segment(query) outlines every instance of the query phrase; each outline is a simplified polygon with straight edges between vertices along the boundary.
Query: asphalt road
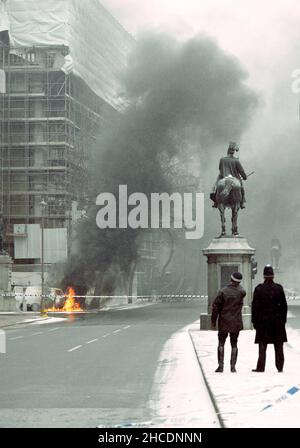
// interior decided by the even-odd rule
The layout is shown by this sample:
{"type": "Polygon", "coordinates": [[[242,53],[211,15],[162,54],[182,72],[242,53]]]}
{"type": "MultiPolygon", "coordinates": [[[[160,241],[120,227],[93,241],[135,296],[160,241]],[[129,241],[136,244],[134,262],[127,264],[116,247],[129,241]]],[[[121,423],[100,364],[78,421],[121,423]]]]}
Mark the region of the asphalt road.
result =
{"type": "Polygon", "coordinates": [[[110,427],[128,422],[140,422],[147,421],[153,417],[148,405],[149,396],[157,366],[157,361],[165,343],[174,332],[199,318],[199,313],[205,311],[205,306],[198,301],[188,302],[152,304],[141,308],[108,311],[57,324],[29,325],[7,330],[7,353],[0,355],[0,427],[96,427],[100,425],[110,427]]]}

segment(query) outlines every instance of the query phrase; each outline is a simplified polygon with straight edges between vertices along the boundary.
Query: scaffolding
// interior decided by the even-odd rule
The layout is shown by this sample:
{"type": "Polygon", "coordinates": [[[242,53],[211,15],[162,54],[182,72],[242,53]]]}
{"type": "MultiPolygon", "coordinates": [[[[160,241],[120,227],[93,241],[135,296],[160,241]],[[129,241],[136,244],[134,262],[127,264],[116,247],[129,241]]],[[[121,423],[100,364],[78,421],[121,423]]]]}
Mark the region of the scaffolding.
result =
{"type": "Polygon", "coordinates": [[[108,109],[112,108],[90,90],[84,81],[71,74],[64,73],[61,69],[63,61],[69,50],[66,46],[52,47],[8,48],[3,45],[0,49],[0,69],[5,72],[6,85],[5,92],[0,94],[0,206],[3,211],[6,230],[6,249],[13,257],[14,236],[14,224],[32,224],[41,223],[43,212],[45,228],[67,228],[70,232],[72,201],[78,202],[82,207],[88,186],[88,172],[87,168],[90,151],[95,147],[97,133],[105,121],[108,109]],[[40,204],[43,199],[47,203],[46,209],[42,212],[40,204]]]}

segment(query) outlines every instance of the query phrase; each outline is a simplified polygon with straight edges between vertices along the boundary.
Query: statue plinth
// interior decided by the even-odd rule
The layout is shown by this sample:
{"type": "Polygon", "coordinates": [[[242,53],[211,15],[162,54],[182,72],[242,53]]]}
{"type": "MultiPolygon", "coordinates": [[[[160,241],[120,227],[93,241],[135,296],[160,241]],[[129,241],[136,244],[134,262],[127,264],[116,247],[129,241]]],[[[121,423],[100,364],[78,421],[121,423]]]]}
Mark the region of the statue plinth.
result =
{"type": "Polygon", "coordinates": [[[246,292],[246,297],[244,298],[243,317],[243,321],[244,329],[251,329],[251,317],[252,285],[251,258],[255,252],[254,248],[250,247],[246,238],[240,237],[222,237],[220,238],[214,238],[206,249],[203,250],[203,255],[207,257],[208,269],[208,312],[200,315],[200,330],[211,330],[211,318],[212,304],[217,295],[218,291],[223,287],[230,283],[230,277],[233,272],[238,271],[243,275],[242,285],[246,292]]]}

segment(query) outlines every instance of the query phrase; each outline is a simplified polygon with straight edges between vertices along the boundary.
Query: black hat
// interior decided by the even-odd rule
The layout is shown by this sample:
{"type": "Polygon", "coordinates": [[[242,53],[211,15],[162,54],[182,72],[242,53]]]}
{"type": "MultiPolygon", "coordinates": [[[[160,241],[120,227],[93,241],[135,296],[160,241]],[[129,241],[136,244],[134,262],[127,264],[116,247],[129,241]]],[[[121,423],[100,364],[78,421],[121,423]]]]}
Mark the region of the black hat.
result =
{"type": "Polygon", "coordinates": [[[274,273],[273,269],[271,265],[266,265],[264,268],[263,274],[265,278],[270,278],[274,277],[274,273]]]}
{"type": "Polygon", "coordinates": [[[241,282],[243,277],[242,278],[242,274],[238,272],[234,272],[231,276],[231,280],[235,281],[235,282],[239,283],[241,282]]]}

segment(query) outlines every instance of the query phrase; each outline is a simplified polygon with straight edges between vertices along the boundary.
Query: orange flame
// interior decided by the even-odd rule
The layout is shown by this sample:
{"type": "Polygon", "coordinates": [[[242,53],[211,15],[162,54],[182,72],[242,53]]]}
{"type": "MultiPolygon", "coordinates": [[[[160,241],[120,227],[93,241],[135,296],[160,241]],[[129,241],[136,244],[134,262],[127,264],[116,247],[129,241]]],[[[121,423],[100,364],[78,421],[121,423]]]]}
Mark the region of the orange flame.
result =
{"type": "Polygon", "coordinates": [[[82,311],[82,309],[78,303],[76,303],[74,296],[75,296],[75,292],[73,288],[69,286],[68,291],[68,293],[66,297],[67,297],[63,307],[61,308],[57,308],[53,306],[53,307],[46,310],[48,312],[67,312],[78,311],[82,311]]]}

